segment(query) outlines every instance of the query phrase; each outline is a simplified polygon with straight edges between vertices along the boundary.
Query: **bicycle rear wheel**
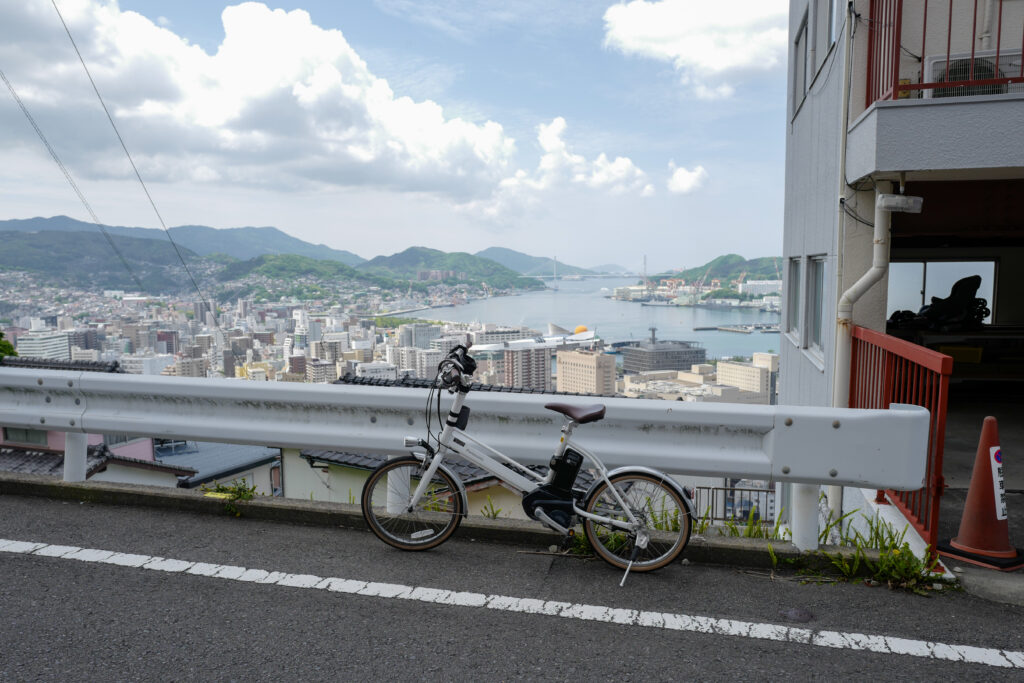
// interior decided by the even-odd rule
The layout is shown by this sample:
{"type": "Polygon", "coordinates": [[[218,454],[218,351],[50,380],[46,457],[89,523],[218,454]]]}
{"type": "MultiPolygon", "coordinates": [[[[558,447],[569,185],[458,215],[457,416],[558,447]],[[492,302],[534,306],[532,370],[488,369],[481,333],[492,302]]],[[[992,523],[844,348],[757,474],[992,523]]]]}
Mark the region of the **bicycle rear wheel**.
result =
{"type": "Polygon", "coordinates": [[[407,505],[423,476],[423,462],[410,456],[390,460],[374,470],[364,485],[361,498],[363,516],[370,530],[385,543],[403,550],[424,550],[435,547],[449,538],[460,524],[464,512],[459,487],[446,472],[439,470],[432,477],[425,492],[414,509],[409,511],[407,505]]]}
{"type": "MultiPolygon", "coordinates": [[[[654,475],[627,472],[611,478],[611,482],[633,515],[644,524],[649,536],[647,547],[640,550],[631,570],[641,572],[656,570],[669,564],[679,556],[688,542],[692,528],[692,519],[684,502],[675,489],[654,475]]],[[[624,569],[628,564],[636,546],[636,535],[617,527],[584,519],[584,531],[589,542],[599,556],[614,566],[624,569]]],[[[629,517],[605,482],[601,482],[588,499],[584,508],[586,512],[629,523],[629,517]]]]}

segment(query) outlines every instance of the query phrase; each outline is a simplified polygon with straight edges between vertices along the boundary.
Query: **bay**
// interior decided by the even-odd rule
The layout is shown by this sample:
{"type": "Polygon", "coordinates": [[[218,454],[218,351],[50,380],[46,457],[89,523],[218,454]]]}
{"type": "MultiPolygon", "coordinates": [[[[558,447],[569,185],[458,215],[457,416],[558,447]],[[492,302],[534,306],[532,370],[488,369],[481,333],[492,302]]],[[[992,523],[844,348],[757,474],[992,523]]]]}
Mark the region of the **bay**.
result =
{"type": "Polygon", "coordinates": [[[606,279],[562,280],[557,282],[558,288],[507,296],[476,300],[460,305],[422,310],[407,315],[424,319],[468,323],[475,322],[508,325],[525,325],[546,335],[549,322],[571,330],[582,324],[607,342],[637,341],[651,337],[650,327],[655,327],[657,339],[699,342],[706,350],[709,359],[737,356],[749,357],[755,352],[779,352],[780,335],[755,332],[748,334],[718,331],[696,331],[692,328],[758,323],[779,323],[779,314],[747,309],[733,310],[686,307],[654,307],[608,298],[616,287],[637,284],[637,278],[606,279]]]}

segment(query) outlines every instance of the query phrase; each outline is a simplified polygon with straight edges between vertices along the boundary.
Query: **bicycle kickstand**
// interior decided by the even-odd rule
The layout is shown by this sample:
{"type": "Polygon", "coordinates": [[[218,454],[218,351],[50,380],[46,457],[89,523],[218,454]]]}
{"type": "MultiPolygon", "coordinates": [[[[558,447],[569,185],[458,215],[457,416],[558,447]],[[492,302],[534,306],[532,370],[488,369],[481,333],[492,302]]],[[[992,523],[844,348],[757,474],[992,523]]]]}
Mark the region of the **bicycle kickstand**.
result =
{"type": "Polygon", "coordinates": [[[645,530],[640,530],[637,535],[628,565],[627,566],[623,577],[620,583],[620,587],[623,587],[628,576],[632,566],[638,557],[641,550],[646,548],[649,540],[649,537],[645,530]]]}

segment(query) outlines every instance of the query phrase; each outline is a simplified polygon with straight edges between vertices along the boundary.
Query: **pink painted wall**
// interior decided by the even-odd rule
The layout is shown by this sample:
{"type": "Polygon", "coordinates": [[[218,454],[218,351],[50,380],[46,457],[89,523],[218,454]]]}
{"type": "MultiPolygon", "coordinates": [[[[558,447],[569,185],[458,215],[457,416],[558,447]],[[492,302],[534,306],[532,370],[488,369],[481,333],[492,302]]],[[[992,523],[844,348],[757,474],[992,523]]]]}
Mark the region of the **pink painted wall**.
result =
{"type": "MultiPolygon", "coordinates": [[[[116,455],[140,460],[155,461],[153,442],[152,438],[139,438],[110,447],[110,451],[116,455]]],[[[63,452],[65,447],[65,433],[58,431],[48,431],[46,449],[63,452]]],[[[103,441],[102,435],[94,434],[87,434],[87,441],[88,445],[97,445],[103,441]]],[[[28,446],[27,444],[11,441],[6,441],[0,432],[0,444],[22,447],[28,446]]],[[[41,444],[35,448],[42,448],[41,444]]]]}

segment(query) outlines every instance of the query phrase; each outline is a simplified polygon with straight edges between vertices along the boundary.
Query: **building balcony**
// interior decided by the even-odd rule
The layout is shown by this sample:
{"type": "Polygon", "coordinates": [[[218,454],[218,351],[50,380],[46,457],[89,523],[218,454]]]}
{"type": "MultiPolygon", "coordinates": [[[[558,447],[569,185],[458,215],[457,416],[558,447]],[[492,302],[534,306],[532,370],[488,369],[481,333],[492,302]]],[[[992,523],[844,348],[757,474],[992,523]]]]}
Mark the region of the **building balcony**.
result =
{"type": "Polygon", "coordinates": [[[1019,134],[1024,122],[1024,3],[999,1],[971,2],[964,0],[926,0],[907,4],[900,0],[873,0],[870,4],[866,55],[857,60],[864,67],[864,112],[849,125],[847,179],[896,177],[901,173],[915,180],[979,180],[1024,177],[1024,141],[1019,134]]]}

